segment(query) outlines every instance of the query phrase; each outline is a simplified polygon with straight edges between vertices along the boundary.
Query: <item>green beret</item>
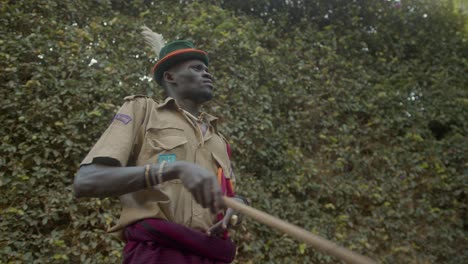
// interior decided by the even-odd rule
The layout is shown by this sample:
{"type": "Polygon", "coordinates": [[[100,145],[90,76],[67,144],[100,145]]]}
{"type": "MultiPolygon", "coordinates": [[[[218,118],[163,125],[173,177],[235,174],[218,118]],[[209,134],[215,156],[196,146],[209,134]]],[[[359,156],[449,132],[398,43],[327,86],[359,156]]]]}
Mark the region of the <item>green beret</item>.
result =
{"type": "Polygon", "coordinates": [[[159,59],[153,68],[153,76],[157,83],[161,85],[163,77],[163,73],[173,66],[182,62],[195,59],[203,61],[207,67],[209,62],[208,57],[206,52],[201,50],[195,49],[193,44],[189,41],[185,40],[176,40],[165,45],[160,51],[159,55],[159,59]]]}

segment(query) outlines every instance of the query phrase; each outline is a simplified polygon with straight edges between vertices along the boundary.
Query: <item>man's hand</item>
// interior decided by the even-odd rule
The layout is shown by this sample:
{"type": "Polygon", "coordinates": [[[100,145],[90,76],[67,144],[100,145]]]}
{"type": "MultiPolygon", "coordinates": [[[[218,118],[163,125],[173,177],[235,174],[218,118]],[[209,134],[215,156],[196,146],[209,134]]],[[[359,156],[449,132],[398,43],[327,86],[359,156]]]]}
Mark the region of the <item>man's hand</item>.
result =
{"type": "MultiPolygon", "coordinates": [[[[237,218],[242,218],[240,214],[232,208],[228,208],[226,211],[225,215],[222,220],[219,221],[207,230],[207,234],[210,235],[220,235],[227,229],[237,225],[241,220],[237,218]]],[[[234,197],[237,201],[245,204],[248,202],[247,201],[240,197],[234,197]]]]}
{"type": "Polygon", "coordinates": [[[222,194],[215,175],[202,167],[190,162],[180,161],[168,164],[167,166],[171,166],[170,170],[174,170],[184,186],[186,188],[191,192],[197,202],[205,208],[210,208],[211,212],[214,214],[225,207],[224,203],[222,199],[222,194]]]}
{"type": "Polygon", "coordinates": [[[220,235],[227,229],[231,227],[231,221],[232,217],[235,213],[235,212],[232,208],[228,208],[226,211],[224,218],[215,224],[206,231],[207,234],[210,235],[220,235]]]}

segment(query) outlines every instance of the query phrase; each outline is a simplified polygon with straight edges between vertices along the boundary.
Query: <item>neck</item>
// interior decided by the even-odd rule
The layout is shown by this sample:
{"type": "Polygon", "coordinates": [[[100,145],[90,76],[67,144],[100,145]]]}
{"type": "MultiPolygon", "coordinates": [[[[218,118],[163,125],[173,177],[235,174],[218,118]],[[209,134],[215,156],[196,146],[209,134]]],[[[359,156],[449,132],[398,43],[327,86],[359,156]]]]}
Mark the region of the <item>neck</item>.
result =
{"type": "Polygon", "coordinates": [[[194,101],[187,99],[179,99],[181,100],[176,99],[176,100],[180,107],[190,113],[194,116],[196,117],[199,115],[200,111],[200,105],[195,103],[194,101]]]}
{"type": "Polygon", "coordinates": [[[189,99],[181,98],[178,96],[174,94],[170,94],[169,96],[175,99],[178,105],[183,109],[196,117],[199,115],[200,111],[200,104],[198,104],[194,101],[189,99]]]}

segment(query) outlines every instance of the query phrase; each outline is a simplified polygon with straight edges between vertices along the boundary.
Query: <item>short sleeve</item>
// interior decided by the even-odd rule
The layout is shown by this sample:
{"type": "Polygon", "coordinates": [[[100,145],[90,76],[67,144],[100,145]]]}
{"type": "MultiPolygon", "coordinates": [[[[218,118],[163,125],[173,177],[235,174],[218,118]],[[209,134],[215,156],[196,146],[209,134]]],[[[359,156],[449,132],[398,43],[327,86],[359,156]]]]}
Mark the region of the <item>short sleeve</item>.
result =
{"type": "Polygon", "coordinates": [[[236,182],[236,179],[233,168],[232,167],[232,152],[230,144],[227,141],[224,137],[223,138],[226,142],[226,147],[229,159],[229,169],[230,167],[229,176],[230,180],[234,183],[236,182]]]}
{"type": "Polygon", "coordinates": [[[79,166],[94,163],[98,163],[116,166],[126,166],[131,156],[134,145],[137,140],[139,130],[145,120],[146,106],[146,98],[137,98],[132,100],[126,100],[113,119],[112,122],[106,130],[81,163],[79,166]]]}

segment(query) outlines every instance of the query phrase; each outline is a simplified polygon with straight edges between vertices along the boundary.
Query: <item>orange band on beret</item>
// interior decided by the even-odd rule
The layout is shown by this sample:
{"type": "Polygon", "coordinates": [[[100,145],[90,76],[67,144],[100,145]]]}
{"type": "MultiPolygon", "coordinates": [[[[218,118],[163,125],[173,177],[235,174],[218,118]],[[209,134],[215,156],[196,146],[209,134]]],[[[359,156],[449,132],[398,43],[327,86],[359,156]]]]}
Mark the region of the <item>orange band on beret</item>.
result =
{"type": "Polygon", "coordinates": [[[175,56],[181,54],[189,52],[194,52],[206,55],[208,54],[204,51],[190,48],[186,49],[182,49],[174,51],[168,54],[163,58],[156,63],[152,70],[153,75],[155,71],[158,66],[162,63],[170,58],[175,56]]]}

